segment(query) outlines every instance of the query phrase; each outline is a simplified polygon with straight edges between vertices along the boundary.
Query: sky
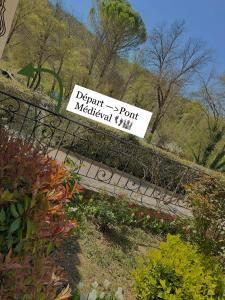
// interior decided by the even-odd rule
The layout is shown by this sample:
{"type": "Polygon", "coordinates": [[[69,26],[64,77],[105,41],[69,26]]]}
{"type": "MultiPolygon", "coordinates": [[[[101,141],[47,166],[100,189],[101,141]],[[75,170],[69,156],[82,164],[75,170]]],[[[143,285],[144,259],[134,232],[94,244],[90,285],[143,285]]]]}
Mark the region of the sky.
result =
{"type": "MultiPolygon", "coordinates": [[[[210,67],[214,69],[219,73],[225,73],[225,0],[129,0],[135,10],[140,13],[145,23],[147,30],[150,31],[154,27],[163,23],[168,24],[176,20],[185,20],[187,32],[187,37],[199,38],[205,42],[208,48],[212,51],[213,57],[212,63],[210,67]]],[[[92,4],[92,0],[64,0],[63,2],[66,9],[82,22],[87,25],[88,13],[92,4]]]]}

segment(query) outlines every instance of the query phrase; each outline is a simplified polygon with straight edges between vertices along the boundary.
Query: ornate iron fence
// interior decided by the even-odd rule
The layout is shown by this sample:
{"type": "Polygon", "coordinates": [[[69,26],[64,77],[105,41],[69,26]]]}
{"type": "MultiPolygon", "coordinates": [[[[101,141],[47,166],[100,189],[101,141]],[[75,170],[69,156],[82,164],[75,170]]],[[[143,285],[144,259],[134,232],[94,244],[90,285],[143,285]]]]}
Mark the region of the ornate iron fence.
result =
{"type": "Polygon", "coordinates": [[[83,124],[53,112],[46,108],[24,100],[4,92],[0,92],[0,126],[4,126],[14,134],[23,138],[39,147],[46,153],[60,161],[70,160],[76,167],[76,172],[81,175],[83,184],[95,190],[104,190],[113,194],[125,193],[131,198],[155,209],[161,209],[167,212],[172,213],[191,214],[184,201],[183,184],[191,181],[200,174],[187,166],[172,161],[167,157],[154,151],[151,148],[147,149],[133,142],[128,141],[121,138],[104,130],[83,124]]]}

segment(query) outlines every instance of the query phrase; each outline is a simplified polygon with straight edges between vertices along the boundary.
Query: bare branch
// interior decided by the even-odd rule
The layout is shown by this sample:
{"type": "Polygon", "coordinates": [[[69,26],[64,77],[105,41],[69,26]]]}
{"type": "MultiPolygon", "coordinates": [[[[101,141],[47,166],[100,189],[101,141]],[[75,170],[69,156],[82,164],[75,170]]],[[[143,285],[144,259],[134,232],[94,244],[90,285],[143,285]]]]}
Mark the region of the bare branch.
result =
{"type": "Polygon", "coordinates": [[[201,41],[190,39],[184,42],[183,37],[185,32],[184,21],[175,21],[168,29],[165,25],[154,29],[149,38],[149,48],[147,49],[150,71],[155,75],[155,99],[157,103],[158,109],[156,113],[157,114],[155,123],[153,125],[151,133],[153,134],[159,125],[159,121],[163,118],[166,113],[169,106],[173,101],[183,86],[187,84],[201,69],[208,60],[210,54],[204,49],[204,45],[201,41]]]}

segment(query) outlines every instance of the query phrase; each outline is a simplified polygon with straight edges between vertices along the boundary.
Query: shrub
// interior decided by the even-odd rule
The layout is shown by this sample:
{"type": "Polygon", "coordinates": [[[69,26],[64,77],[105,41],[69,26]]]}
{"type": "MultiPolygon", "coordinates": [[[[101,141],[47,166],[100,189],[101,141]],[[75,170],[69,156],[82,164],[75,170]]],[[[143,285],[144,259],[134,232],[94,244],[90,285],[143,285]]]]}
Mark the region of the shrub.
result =
{"type": "Polygon", "coordinates": [[[66,282],[65,279],[65,275],[60,267],[55,266],[55,262],[51,257],[41,256],[11,257],[10,253],[4,258],[0,253],[0,270],[1,278],[0,299],[8,300],[15,299],[22,299],[27,300],[34,299],[65,300],[69,298],[71,291],[68,286],[66,290],[63,288],[66,282]],[[64,297],[59,296],[64,294],[64,297]]]}
{"type": "Polygon", "coordinates": [[[194,164],[180,159],[174,155],[153,146],[140,143],[139,140],[132,140],[126,135],[119,135],[116,139],[112,131],[105,128],[97,131],[93,128],[82,133],[82,136],[76,136],[72,145],[70,140],[66,141],[64,147],[69,150],[105,164],[109,166],[133,175],[139,178],[143,178],[147,181],[175,192],[184,194],[183,183],[188,183],[195,179],[200,177],[204,172],[208,171],[194,164]]]}
{"type": "MultiPolygon", "coordinates": [[[[0,189],[0,251],[7,253],[11,248],[18,253],[22,248],[23,244],[30,242],[35,248],[41,239],[47,243],[56,241],[59,235],[66,234],[75,225],[74,222],[66,220],[63,206],[72,196],[72,190],[74,189],[64,182],[70,177],[63,165],[58,165],[57,162],[48,158],[42,159],[43,163],[38,175],[36,177],[36,181],[31,184],[26,183],[15,190],[15,185],[12,192],[6,190],[0,189]]],[[[21,178],[25,178],[22,172],[21,174],[21,178]]]]}
{"type": "Polygon", "coordinates": [[[6,130],[0,128],[0,188],[12,192],[19,189],[29,189],[29,192],[36,179],[38,174],[42,172],[44,166],[47,162],[43,154],[39,150],[35,148],[29,143],[11,134],[6,130]]]}
{"type": "Polygon", "coordinates": [[[128,203],[125,199],[117,198],[113,198],[103,193],[98,195],[98,197],[95,197],[89,200],[87,205],[84,207],[84,211],[87,216],[94,218],[94,222],[98,225],[101,231],[107,231],[110,227],[123,225],[132,225],[134,221],[134,217],[132,209],[128,207],[128,203]]]}
{"type": "Polygon", "coordinates": [[[215,255],[221,255],[224,264],[225,262],[222,256],[223,251],[225,248],[225,182],[225,178],[221,176],[215,176],[211,177],[205,176],[200,180],[186,187],[187,195],[187,200],[189,204],[192,209],[194,217],[194,227],[195,231],[193,235],[194,240],[200,245],[202,251],[215,255]]]}
{"type": "Polygon", "coordinates": [[[29,143],[17,137],[12,137],[6,130],[1,130],[1,140],[4,140],[4,145],[0,145],[0,276],[1,280],[0,295],[1,299],[51,299],[67,299],[70,291],[69,288],[62,290],[58,296],[60,285],[58,285],[62,278],[59,269],[55,264],[51,256],[54,246],[58,244],[75,226],[76,222],[69,219],[65,207],[71,199],[75,200],[76,196],[80,191],[79,184],[75,175],[72,176],[66,169],[63,164],[59,165],[56,161],[48,157],[29,143]]]}
{"type": "Polygon", "coordinates": [[[212,259],[210,259],[198,252],[197,248],[189,243],[183,241],[177,236],[168,235],[167,242],[162,242],[159,249],[155,250],[151,250],[146,258],[141,260],[137,268],[134,272],[134,276],[136,283],[135,292],[136,290],[137,299],[189,299],[202,299],[222,299],[223,295],[223,281],[224,279],[217,263],[212,259]]]}
{"type": "Polygon", "coordinates": [[[94,223],[98,226],[101,231],[107,231],[111,228],[117,226],[129,226],[143,229],[154,234],[165,236],[169,233],[174,234],[180,234],[184,237],[186,237],[190,226],[190,220],[188,219],[179,218],[173,215],[169,215],[162,212],[147,208],[142,207],[128,200],[126,196],[122,196],[112,197],[104,193],[100,193],[91,197],[88,201],[87,197],[76,199],[76,208],[71,202],[69,205],[69,215],[71,219],[77,219],[81,224],[85,219],[86,217],[92,219],[94,223]]]}

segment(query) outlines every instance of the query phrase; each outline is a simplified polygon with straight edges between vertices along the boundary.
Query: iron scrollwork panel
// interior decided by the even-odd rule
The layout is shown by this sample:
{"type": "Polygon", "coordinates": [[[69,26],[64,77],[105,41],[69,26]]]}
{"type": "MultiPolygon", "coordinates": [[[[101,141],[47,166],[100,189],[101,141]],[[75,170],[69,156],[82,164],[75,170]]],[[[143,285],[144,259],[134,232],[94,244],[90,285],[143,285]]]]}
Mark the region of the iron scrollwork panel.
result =
{"type": "Polygon", "coordinates": [[[174,204],[183,205],[180,201],[183,195],[183,185],[198,175],[190,171],[188,167],[174,163],[166,157],[150,148],[142,147],[136,143],[124,140],[106,131],[79,122],[53,112],[45,108],[0,91],[0,125],[8,128],[22,137],[32,142],[45,151],[53,148],[56,152],[56,157],[58,152],[64,152],[66,157],[70,155],[82,164],[85,158],[88,165],[85,171],[84,176],[109,184],[114,184],[119,187],[122,187],[134,195],[138,194],[141,198],[148,197],[155,200],[158,206],[174,204]]]}

